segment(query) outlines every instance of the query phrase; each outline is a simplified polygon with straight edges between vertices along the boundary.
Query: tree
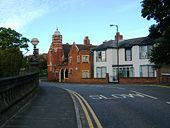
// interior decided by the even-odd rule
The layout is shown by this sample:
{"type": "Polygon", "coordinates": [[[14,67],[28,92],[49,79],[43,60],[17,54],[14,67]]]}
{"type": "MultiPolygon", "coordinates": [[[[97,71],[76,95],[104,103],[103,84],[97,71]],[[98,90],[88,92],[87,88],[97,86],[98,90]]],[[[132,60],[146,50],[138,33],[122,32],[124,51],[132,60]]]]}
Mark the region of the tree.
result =
{"type": "Polygon", "coordinates": [[[142,3],[142,9],[141,14],[142,12],[142,17],[147,18],[147,20],[154,19],[156,22],[156,24],[152,25],[149,30],[150,33],[149,36],[154,38],[157,39],[156,42],[156,44],[152,51],[150,61],[155,63],[158,66],[165,65],[163,64],[168,64],[169,66],[170,62],[169,59],[166,58],[170,58],[170,44],[169,46],[170,41],[169,37],[170,33],[170,1],[168,0],[144,0],[140,3],[142,3]]]}
{"type": "Polygon", "coordinates": [[[39,55],[38,59],[39,57],[39,64],[40,76],[47,76],[47,54],[42,54],[40,55],[39,55]]]}
{"type": "Polygon", "coordinates": [[[9,28],[8,29],[6,28],[0,27],[0,77],[3,77],[17,75],[19,74],[20,70],[23,66],[23,60],[24,58],[21,50],[23,49],[27,51],[28,51],[28,45],[29,39],[22,37],[22,35],[14,30],[13,30],[9,28]]]}
{"type": "Polygon", "coordinates": [[[158,68],[162,66],[163,65],[169,65],[170,63],[170,44],[168,40],[161,38],[156,40],[156,44],[153,48],[151,54],[150,61],[155,63],[157,67],[158,68]]]}

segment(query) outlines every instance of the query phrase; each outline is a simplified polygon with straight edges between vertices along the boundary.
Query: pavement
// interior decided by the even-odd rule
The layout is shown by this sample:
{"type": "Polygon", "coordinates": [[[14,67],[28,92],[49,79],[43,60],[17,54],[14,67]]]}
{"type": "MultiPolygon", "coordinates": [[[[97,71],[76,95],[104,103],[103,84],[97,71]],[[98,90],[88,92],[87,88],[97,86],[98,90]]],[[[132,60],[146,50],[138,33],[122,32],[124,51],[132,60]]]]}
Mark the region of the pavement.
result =
{"type": "Polygon", "coordinates": [[[48,86],[44,85],[46,86],[40,86],[39,90],[40,89],[38,94],[28,103],[17,112],[12,118],[7,121],[4,125],[0,126],[0,128],[79,128],[81,127],[80,123],[81,122],[77,120],[77,116],[75,107],[75,103],[73,100],[72,96],[66,90],[52,86],[48,86]]]}

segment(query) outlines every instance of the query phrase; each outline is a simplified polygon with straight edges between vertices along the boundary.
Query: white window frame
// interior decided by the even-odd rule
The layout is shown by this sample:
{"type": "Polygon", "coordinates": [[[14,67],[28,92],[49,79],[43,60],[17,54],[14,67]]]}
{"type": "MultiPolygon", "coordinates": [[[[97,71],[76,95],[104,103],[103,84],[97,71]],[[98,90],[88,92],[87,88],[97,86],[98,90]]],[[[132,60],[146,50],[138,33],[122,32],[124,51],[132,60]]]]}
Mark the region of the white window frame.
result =
{"type": "Polygon", "coordinates": [[[134,77],[134,67],[132,66],[121,66],[123,67],[119,67],[119,73],[121,76],[122,77],[134,77]]]}
{"type": "Polygon", "coordinates": [[[89,55],[82,55],[82,63],[88,63],[89,61],[89,55]]]}
{"type": "Polygon", "coordinates": [[[155,77],[155,72],[154,65],[140,65],[140,77],[155,77]]]}
{"type": "Polygon", "coordinates": [[[151,54],[151,49],[154,47],[151,45],[142,45],[144,46],[139,46],[139,59],[149,59],[149,57],[151,54]]]}
{"type": "Polygon", "coordinates": [[[132,61],[132,48],[125,48],[125,61],[132,61]],[[126,53],[131,53],[129,54],[126,53]]]}
{"type": "Polygon", "coordinates": [[[107,68],[108,67],[96,67],[96,78],[106,78],[107,68]],[[105,71],[105,72],[102,71],[106,70],[105,71]]]}
{"type": "Polygon", "coordinates": [[[106,50],[101,50],[103,51],[96,51],[96,62],[106,62],[106,50]]]}
{"type": "Polygon", "coordinates": [[[89,70],[82,70],[82,78],[89,78],[89,70]]]}

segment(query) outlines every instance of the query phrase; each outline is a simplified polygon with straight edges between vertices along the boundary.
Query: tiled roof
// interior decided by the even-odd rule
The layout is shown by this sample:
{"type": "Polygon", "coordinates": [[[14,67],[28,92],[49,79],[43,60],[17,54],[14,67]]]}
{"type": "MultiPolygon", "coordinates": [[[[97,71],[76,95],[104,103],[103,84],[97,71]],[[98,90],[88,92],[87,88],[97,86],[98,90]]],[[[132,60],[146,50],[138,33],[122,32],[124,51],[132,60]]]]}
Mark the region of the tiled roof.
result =
{"type": "MultiPolygon", "coordinates": [[[[72,46],[73,45],[67,44],[62,44],[62,45],[64,52],[65,60],[68,61],[68,55],[72,46]]],[[[87,45],[89,46],[81,44],[76,44],[76,45],[79,49],[80,51],[85,50],[91,50],[89,49],[93,48],[97,46],[91,45],[87,45]]]]}
{"type": "Polygon", "coordinates": [[[141,38],[136,38],[125,40],[119,42],[119,47],[122,48],[131,47],[137,45],[141,46],[142,45],[146,45],[153,44],[154,43],[154,39],[153,39],[149,37],[139,37],[141,38]]]}
{"type": "Polygon", "coordinates": [[[111,48],[116,48],[117,46],[117,44],[115,40],[111,40],[107,41],[103,42],[104,43],[100,45],[92,49],[93,50],[97,50],[95,51],[101,50],[105,50],[111,48]]]}
{"type": "Polygon", "coordinates": [[[68,54],[72,45],[67,44],[63,44],[62,46],[64,51],[64,56],[66,60],[67,62],[68,60],[68,54]]]}
{"type": "MultiPolygon", "coordinates": [[[[152,44],[154,43],[154,39],[153,39],[149,37],[139,37],[141,38],[136,38],[130,39],[119,41],[118,46],[119,44],[119,48],[123,48],[130,47],[137,45],[142,46],[140,45],[144,45],[148,44],[146,45],[152,44]]],[[[93,50],[97,50],[95,51],[101,50],[105,50],[111,48],[117,48],[117,42],[115,40],[112,40],[108,41],[102,42],[104,43],[100,45],[95,48],[91,49],[93,50]]]]}
{"type": "Polygon", "coordinates": [[[97,46],[91,45],[86,45],[80,44],[76,44],[80,51],[83,50],[91,50],[89,49],[93,48],[97,46]]]}

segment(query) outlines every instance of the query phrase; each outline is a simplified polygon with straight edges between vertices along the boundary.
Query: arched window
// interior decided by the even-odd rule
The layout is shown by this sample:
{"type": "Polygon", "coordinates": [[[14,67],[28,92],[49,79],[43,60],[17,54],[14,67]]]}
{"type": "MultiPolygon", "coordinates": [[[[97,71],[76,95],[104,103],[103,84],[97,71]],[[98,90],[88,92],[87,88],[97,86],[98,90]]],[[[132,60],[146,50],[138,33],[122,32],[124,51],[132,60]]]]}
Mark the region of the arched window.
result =
{"type": "Polygon", "coordinates": [[[63,82],[64,76],[64,71],[65,70],[61,69],[61,82],[63,82]]]}

